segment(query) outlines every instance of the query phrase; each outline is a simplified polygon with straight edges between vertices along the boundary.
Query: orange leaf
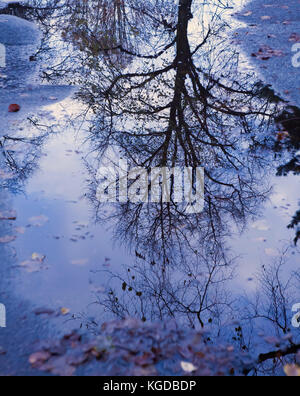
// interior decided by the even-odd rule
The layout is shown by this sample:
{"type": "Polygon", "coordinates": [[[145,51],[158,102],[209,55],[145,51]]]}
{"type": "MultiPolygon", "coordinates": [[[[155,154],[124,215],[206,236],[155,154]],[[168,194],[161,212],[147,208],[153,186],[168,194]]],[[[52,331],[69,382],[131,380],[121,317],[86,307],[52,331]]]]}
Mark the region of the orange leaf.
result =
{"type": "Polygon", "coordinates": [[[12,113],[12,112],[16,112],[20,111],[21,107],[17,104],[11,104],[9,107],[8,111],[12,113]]]}

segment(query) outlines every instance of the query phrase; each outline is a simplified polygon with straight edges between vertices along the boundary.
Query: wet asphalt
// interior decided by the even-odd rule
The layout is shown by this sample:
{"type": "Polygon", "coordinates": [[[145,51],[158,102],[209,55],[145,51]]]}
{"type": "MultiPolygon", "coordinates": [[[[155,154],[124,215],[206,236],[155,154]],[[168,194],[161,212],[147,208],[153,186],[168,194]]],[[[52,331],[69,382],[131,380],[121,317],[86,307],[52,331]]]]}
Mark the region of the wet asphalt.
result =
{"type": "Polygon", "coordinates": [[[300,52],[300,0],[290,0],[286,2],[279,0],[266,1],[262,0],[251,0],[240,13],[233,13],[234,18],[246,25],[237,30],[236,40],[241,50],[255,67],[260,77],[266,84],[270,84],[275,91],[284,99],[294,105],[300,106],[300,56],[298,57],[297,68],[293,64],[293,57],[300,52]],[[297,52],[293,52],[296,48],[298,43],[297,52]]]}

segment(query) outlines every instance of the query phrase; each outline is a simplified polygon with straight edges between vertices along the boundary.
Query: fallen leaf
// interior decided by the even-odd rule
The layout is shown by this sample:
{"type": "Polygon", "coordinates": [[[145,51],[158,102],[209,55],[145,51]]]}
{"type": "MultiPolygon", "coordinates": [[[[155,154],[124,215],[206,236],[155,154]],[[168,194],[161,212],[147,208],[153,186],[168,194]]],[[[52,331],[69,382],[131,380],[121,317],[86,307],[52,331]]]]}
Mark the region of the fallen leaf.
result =
{"type": "Polygon", "coordinates": [[[285,374],[289,377],[300,377],[300,366],[293,364],[289,364],[285,366],[284,369],[285,374]]]}
{"type": "Polygon", "coordinates": [[[45,216],[43,215],[39,215],[41,216],[36,216],[29,219],[29,221],[30,225],[38,227],[44,226],[43,225],[48,222],[49,219],[45,216]]]}
{"type": "Polygon", "coordinates": [[[260,220],[262,221],[258,221],[252,224],[252,228],[260,231],[266,231],[270,230],[270,228],[265,220],[260,220]]]}
{"type": "Polygon", "coordinates": [[[278,142],[282,141],[288,137],[289,137],[289,133],[287,132],[278,132],[277,137],[277,141],[280,141],[278,142]]]}
{"type": "Polygon", "coordinates": [[[62,315],[64,315],[64,316],[70,313],[70,309],[66,308],[61,308],[61,310],[60,310],[62,315]]]}
{"type": "Polygon", "coordinates": [[[8,111],[12,113],[17,112],[19,112],[21,108],[18,104],[13,104],[9,105],[8,111]]]}
{"type": "Polygon", "coordinates": [[[297,43],[300,42],[300,35],[296,34],[298,33],[294,33],[290,36],[289,41],[297,43]]]}
{"type": "Polygon", "coordinates": [[[39,308],[34,311],[35,315],[39,316],[42,315],[52,315],[56,312],[54,310],[46,308],[39,308]]]}
{"type": "Polygon", "coordinates": [[[3,236],[5,237],[0,237],[0,243],[4,244],[9,243],[10,243],[16,240],[16,236],[3,236]]]}
{"type": "Polygon", "coordinates": [[[152,365],[154,365],[153,364],[155,360],[155,356],[154,354],[149,352],[146,352],[142,354],[144,355],[138,356],[134,359],[135,364],[142,367],[146,367],[152,365]]]}
{"type": "Polygon", "coordinates": [[[0,357],[2,355],[6,355],[7,352],[6,351],[4,348],[0,346],[0,357]]]}
{"type": "Polygon", "coordinates": [[[39,261],[39,262],[43,262],[45,258],[45,256],[37,253],[33,253],[32,256],[32,260],[39,261]]]}
{"type": "Polygon", "coordinates": [[[285,55],[283,51],[281,50],[275,50],[268,46],[262,46],[258,51],[257,53],[253,53],[252,56],[257,57],[262,60],[268,60],[273,57],[281,57],[285,55]]]}
{"type": "Polygon", "coordinates": [[[76,367],[72,366],[67,363],[67,356],[61,356],[57,357],[54,357],[44,364],[41,365],[40,369],[44,370],[45,371],[50,372],[55,375],[65,376],[63,377],[71,376],[75,373],[76,369],[76,367]]]}
{"type": "Polygon", "coordinates": [[[192,363],[186,362],[181,362],[181,367],[185,372],[190,373],[194,372],[197,370],[197,366],[196,368],[192,363]]]}
{"type": "Polygon", "coordinates": [[[77,260],[72,260],[71,263],[72,265],[77,266],[86,266],[88,264],[89,260],[87,259],[79,259],[77,260]]]}
{"type": "Polygon", "coordinates": [[[26,231],[24,227],[17,227],[16,229],[15,227],[15,232],[17,232],[19,234],[25,234],[26,231]]]}
{"type": "Polygon", "coordinates": [[[16,212],[12,211],[7,211],[3,212],[0,212],[0,220],[12,220],[12,221],[16,220],[16,212]]]}
{"type": "Polygon", "coordinates": [[[46,256],[37,253],[33,253],[31,259],[23,262],[20,264],[22,268],[23,267],[30,273],[38,272],[44,268],[44,261],[46,257],[46,256]]]}
{"type": "Polygon", "coordinates": [[[37,352],[33,354],[29,357],[29,362],[34,368],[38,368],[44,363],[51,357],[51,354],[49,352],[45,351],[40,351],[42,352],[37,352]]]}

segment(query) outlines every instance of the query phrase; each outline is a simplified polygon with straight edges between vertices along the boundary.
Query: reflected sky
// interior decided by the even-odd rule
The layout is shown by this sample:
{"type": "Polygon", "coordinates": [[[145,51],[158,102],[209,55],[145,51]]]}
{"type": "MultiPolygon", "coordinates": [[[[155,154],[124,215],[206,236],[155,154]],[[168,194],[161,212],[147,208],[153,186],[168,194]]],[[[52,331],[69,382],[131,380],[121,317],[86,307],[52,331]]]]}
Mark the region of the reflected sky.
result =
{"type": "MultiPolygon", "coordinates": [[[[67,307],[75,313],[84,310],[91,301],[94,289],[91,271],[103,266],[117,269],[120,264],[126,264],[131,259],[125,250],[113,246],[111,239],[111,233],[103,226],[95,225],[89,205],[84,196],[88,176],[84,166],[82,144],[84,137],[81,132],[76,132],[70,127],[53,136],[49,136],[47,143],[43,146],[41,158],[38,162],[38,168],[27,182],[23,193],[14,198],[13,205],[18,214],[16,228],[23,227],[25,230],[23,235],[19,235],[15,244],[18,264],[28,260],[35,252],[46,256],[45,264],[48,269],[34,274],[28,274],[26,269],[21,269],[20,276],[22,280],[18,289],[18,294],[29,299],[37,306],[67,307]],[[41,222],[42,226],[31,226],[30,218],[44,216],[49,220],[41,222]]],[[[58,105],[45,108],[61,120],[69,118],[68,109],[74,112],[74,102],[68,100],[58,105]]]]}

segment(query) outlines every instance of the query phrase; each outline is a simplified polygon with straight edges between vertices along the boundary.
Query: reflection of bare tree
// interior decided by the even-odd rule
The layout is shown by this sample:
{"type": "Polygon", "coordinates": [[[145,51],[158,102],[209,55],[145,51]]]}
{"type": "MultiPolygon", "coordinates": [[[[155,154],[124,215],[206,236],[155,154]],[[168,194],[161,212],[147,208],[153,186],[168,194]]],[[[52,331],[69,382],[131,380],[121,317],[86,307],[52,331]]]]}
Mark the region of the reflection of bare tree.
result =
{"type": "MultiPolygon", "coordinates": [[[[109,272],[110,276],[105,296],[97,297],[97,303],[104,307],[105,311],[121,319],[132,317],[151,322],[173,320],[180,326],[184,325],[194,328],[205,327],[207,334],[206,342],[220,343],[227,340],[240,349],[241,356],[252,356],[244,370],[244,375],[275,375],[283,373],[283,369],[286,365],[299,363],[298,353],[300,349],[300,331],[291,327],[292,307],[295,301],[300,301],[299,288],[300,275],[299,271],[287,277],[284,256],[269,266],[264,266],[258,276],[258,291],[255,298],[248,297],[245,306],[238,303],[237,296],[233,297],[227,290],[226,283],[233,275],[233,260],[230,266],[220,266],[220,258],[215,248],[211,253],[208,246],[198,255],[202,265],[189,265],[179,269],[163,268],[154,262],[146,263],[145,259],[138,254],[140,261],[135,267],[124,268],[124,275],[109,272]]],[[[93,322],[92,326],[97,332],[97,323],[93,322]]]]}
{"type": "MultiPolygon", "coordinates": [[[[264,266],[258,276],[258,291],[256,297],[248,296],[245,304],[227,291],[226,282],[232,277],[234,260],[230,266],[220,266],[220,258],[215,248],[211,253],[208,246],[199,255],[200,264],[190,265],[179,269],[163,268],[154,262],[148,263],[138,254],[140,262],[134,267],[126,267],[123,274],[110,273],[105,296],[97,296],[97,303],[104,307],[105,311],[120,319],[131,317],[138,318],[144,321],[161,322],[174,321],[179,327],[206,328],[204,341],[208,344],[233,343],[243,359],[248,361],[243,371],[245,375],[282,375],[285,365],[299,364],[300,338],[299,330],[291,328],[292,307],[296,301],[300,301],[299,288],[300,275],[299,271],[288,276],[284,256],[268,266],[264,266]]],[[[98,332],[97,321],[86,325],[98,332]]]]}
{"type": "MultiPolygon", "coordinates": [[[[256,137],[251,134],[254,121],[260,122],[270,115],[267,102],[256,101],[260,90],[255,90],[249,83],[249,76],[237,76],[237,57],[232,51],[224,52],[224,45],[211,51],[212,40],[217,41],[220,27],[213,30],[209,29],[201,42],[192,44],[189,38],[189,23],[192,18],[191,9],[193,1],[182,1],[179,5],[177,29],[172,35],[166,31],[164,36],[165,44],[162,50],[150,55],[129,53],[135,61],[131,67],[137,71],[131,73],[120,69],[102,75],[100,70],[99,85],[81,94],[96,105],[101,117],[93,130],[94,134],[99,137],[98,146],[103,151],[109,144],[117,144],[135,164],[150,167],[154,165],[173,165],[177,163],[195,167],[210,162],[213,166],[236,171],[242,164],[238,155],[243,136],[253,138],[252,144],[258,143],[256,137]],[[209,65],[202,61],[207,57],[209,65]],[[211,63],[213,57],[217,61],[211,63]]],[[[223,175],[215,175],[207,169],[206,175],[209,180],[232,189],[233,194],[237,193],[234,183],[230,184],[223,175]]],[[[119,48],[120,52],[125,52],[124,48],[119,48]]]]}
{"type": "Polygon", "coordinates": [[[247,305],[245,309],[249,320],[248,325],[255,329],[255,333],[250,336],[258,338],[251,342],[257,343],[259,348],[268,350],[272,348],[268,343],[273,345],[274,350],[265,353],[261,353],[257,362],[257,366],[253,370],[257,373],[262,373],[270,375],[274,375],[286,364],[297,363],[296,355],[300,348],[300,335],[299,330],[292,328],[291,318],[293,317],[292,308],[296,301],[300,301],[299,286],[299,270],[295,273],[289,273],[286,268],[286,260],[284,254],[278,261],[268,266],[264,266],[258,275],[258,291],[254,300],[247,299],[247,305]],[[263,334],[263,336],[258,336],[258,334],[263,334]]]}
{"type": "Polygon", "coordinates": [[[60,9],[62,1],[60,0],[33,0],[29,2],[23,1],[25,2],[11,2],[7,4],[7,6],[0,9],[0,14],[5,14],[17,16],[17,17],[31,20],[31,19],[43,21],[46,18],[50,17],[54,11],[60,9]]]}
{"type": "Polygon", "coordinates": [[[26,124],[26,137],[21,133],[10,134],[0,137],[0,161],[1,165],[0,182],[1,188],[9,189],[10,191],[21,192],[25,182],[37,168],[37,164],[42,152],[42,147],[52,130],[52,128],[39,124],[37,120],[30,120],[32,129],[30,130],[26,124]]]}
{"type": "MultiPolygon", "coordinates": [[[[134,50],[137,44],[145,44],[141,39],[146,37],[145,27],[159,29],[160,26],[171,29],[172,16],[175,12],[176,5],[162,0],[149,1],[145,4],[137,0],[94,0],[84,1],[58,0],[33,0],[28,4],[18,7],[19,13],[23,12],[22,16],[28,19],[33,19],[38,22],[44,34],[42,45],[37,54],[41,56],[47,68],[43,71],[43,75],[48,81],[60,78],[73,84],[77,82],[82,83],[85,74],[91,77],[91,67],[96,73],[102,69],[104,65],[112,69],[116,67],[125,67],[129,62],[119,53],[119,46],[134,50]]],[[[6,10],[10,13],[16,12],[14,10],[6,10]]]]}
{"type": "Polygon", "coordinates": [[[65,7],[68,11],[68,15],[67,22],[64,28],[63,35],[64,39],[69,41],[76,45],[81,51],[90,52],[98,57],[104,48],[112,49],[121,45],[132,47],[132,42],[131,37],[139,34],[139,27],[144,23],[143,14],[143,9],[148,7],[140,4],[137,1],[115,0],[110,1],[106,0],[93,0],[89,1],[66,2],[65,7]]]}
{"type": "Polygon", "coordinates": [[[290,295],[291,284],[294,279],[294,274],[285,282],[282,279],[282,271],[283,263],[282,263],[275,265],[270,268],[263,268],[263,269],[259,277],[259,281],[261,286],[261,295],[257,297],[256,305],[253,308],[254,318],[267,320],[272,324],[278,337],[288,334],[291,330],[291,319],[290,321],[291,312],[290,308],[295,300],[295,296],[290,295]]]}
{"type": "MultiPolygon", "coordinates": [[[[254,83],[250,75],[239,72],[238,55],[231,49],[227,47],[221,32],[224,25],[212,19],[209,28],[204,22],[195,40],[193,29],[193,16],[204,11],[203,5],[196,11],[197,1],[181,0],[176,12],[177,22],[173,29],[160,26],[157,32],[150,23],[149,33],[138,38],[145,46],[137,45],[135,52],[119,44],[120,55],[131,57],[130,71],[123,67],[108,68],[104,66],[91,70],[91,77],[79,96],[93,108],[96,115],[91,131],[92,145],[100,161],[109,148],[114,147],[134,166],[140,166],[149,169],[157,166],[176,167],[205,167],[205,209],[203,213],[189,216],[184,207],[173,202],[169,204],[118,204],[108,217],[100,204],[97,209],[99,220],[109,217],[117,221],[116,238],[132,242],[141,253],[164,261],[184,261],[188,251],[194,254],[203,240],[211,240],[218,244],[230,231],[233,221],[242,229],[248,216],[254,215],[270,190],[265,183],[270,161],[264,150],[272,139],[266,134],[275,108],[268,98],[263,97],[262,86],[254,83]],[[155,41],[159,32],[159,44],[155,41]]],[[[96,184],[90,197],[95,201],[96,184]]],[[[91,171],[94,164],[89,164],[91,171]]]]}
{"type": "MultiPolygon", "coordinates": [[[[99,220],[114,219],[116,237],[133,247],[139,260],[135,267],[127,268],[125,275],[112,274],[111,284],[120,283],[121,292],[111,285],[107,296],[97,301],[109,311],[120,317],[135,316],[148,321],[175,319],[192,327],[211,326],[214,337],[224,334],[223,325],[231,318],[237,318],[232,297],[227,290],[227,283],[233,276],[233,261],[225,247],[224,238],[230,234],[233,222],[242,227],[249,217],[256,215],[269,190],[264,183],[270,163],[266,150],[272,142],[267,133],[277,107],[264,94],[262,86],[247,74],[239,72],[238,55],[228,47],[222,32],[224,24],[218,22],[214,15],[197,30],[194,20],[200,21],[205,7],[196,0],[179,0],[178,5],[150,1],[146,4],[132,0],[116,1],[97,0],[55,3],[51,9],[51,30],[48,18],[38,18],[50,42],[58,37],[64,50],[61,59],[44,74],[49,79],[62,75],[80,83],[83,87],[79,96],[95,113],[90,136],[97,156],[95,169],[109,148],[114,147],[134,166],[142,166],[148,169],[158,166],[175,167],[205,167],[205,208],[202,214],[188,215],[184,206],[175,202],[150,204],[118,203],[108,215],[95,199],[96,184],[92,185],[91,197],[96,206],[99,220]]],[[[250,327],[258,321],[263,321],[262,327],[265,334],[269,327],[280,340],[290,332],[290,307],[294,301],[290,280],[283,282],[281,278],[281,265],[263,269],[260,277],[260,297],[248,307],[250,321],[247,326],[237,324],[233,337],[242,350],[249,350],[259,357],[253,372],[271,373],[286,362],[294,361],[298,343],[289,337],[285,344],[266,349],[266,354],[259,354],[264,348],[253,350],[253,334],[258,332],[250,327]]],[[[26,158],[21,160],[7,148],[7,137],[3,140],[5,161],[10,170],[22,177],[31,172],[39,150],[29,150],[26,158]]],[[[32,144],[35,149],[40,146],[41,140],[24,141],[15,139],[14,144],[32,144]]],[[[95,163],[89,162],[91,174],[95,163]]]]}
{"type": "Polygon", "coordinates": [[[223,253],[216,247],[210,244],[202,248],[193,262],[191,257],[189,263],[177,268],[166,267],[154,262],[149,263],[137,252],[139,263],[134,267],[125,269],[125,277],[111,273],[110,284],[120,283],[122,287],[121,293],[110,287],[105,300],[101,298],[98,302],[110,312],[121,318],[132,317],[138,317],[144,321],[152,321],[173,319],[180,323],[195,328],[206,325],[213,322],[221,327],[224,319],[229,314],[231,307],[231,296],[223,285],[233,277],[233,260],[228,264],[223,264],[223,253]]]}
{"type": "MultiPolygon", "coordinates": [[[[98,221],[109,220],[114,221],[116,238],[131,246],[139,259],[137,267],[127,269],[126,275],[112,274],[111,284],[118,280],[122,289],[121,294],[112,286],[106,296],[97,300],[105,309],[121,318],[128,316],[136,316],[143,320],[165,320],[170,318],[193,327],[211,325],[214,336],[225,335],[224,324],[236,315],[227,285],[233,274],[233,264],[223,238],[230,234],[234,223],[242,228],[248,217],[255,216],[260,206],[267,196],[269,190],[265,182],[270,163],[267,151],[269,144],[268,130],[275,107],[264,94],[262,85],[254,83],[248,75],[239,73],[238,58],[231,49],[225,48],[220,36],[219,25],[211,26],[203,35],[201,40],[194,42],[189,28],[192,18],[192,1],[181,1],[177,16],[179,21],[174,32],[166,31],[163,44],[148,54],[144,51],[134,52],[118,47],[122,54],[131,58],[131,72],[122,68],[109,70],[98,70],[99,76],[81,92],[81,98],[91,104],[96,114],[94,124],[91,129],[91,140],[99,162],[88,164],[93,180],[90,197],[96,207],[98,221]],[[96,200],[97,181],[96,176],[97,167],[110,147],[114,148],[134,166],[141,166],[149,169],[156,166],[179,167],[205,167],[205,209],[201,214],[188,215],[184,206],[175,202],[146,204],[118,203],[109,211],[96,200]]],[[[242,350],[251,350],[251,342],[246,341],[248,331],[239,326],[228,332],[242,350]]]]}
{"type": "MultiPolygon", "coordinates": [[[[111,146],[116,146],[123,156],[131,160],[131,164],[150,168],[156,166],[205,166],[206,178],[206,204],[205,215],[190,220],[183,210],[175,205],[157,205],[153,208],[122,206],[117,216],[124,219],[135,218],[156,219],[148,235],[141,237],[141,243],[146,238],[147,242],[164,239],[159,225],[163,223],[166,228],[168,217],[170,226],[163,235],[170,235],[170,228],[175,229],[177,225],[179,235],[183,226],[192,234],[201,227],[208,237],[216,239],[221,235],[226,235],[226,220],[231,216],[241,227],[247,215],[253,215],[266,196],[269,189],[261,184],[270,162],[262,148],[273,141],[265,132],[276,111],[275,106],[269,102],[279,99],[266,94],[266,88],[253,82],[253,76],[239,72],[238,55],[229,47],[223,31],[227,26],[220,21],[222,2],[215,0],[208,6],[197,0],[182,0],[177,3],[165,1],[150,1],[145,4],[135,0],[110,1],[98,0],[73,2],[49,0],[45,2],[36,0],[31,4],[32,10],[48,12],[43,19],[36,15],[44,31],[43,50],[58,47],[56,64],[50,61],[53,56],[49,54],[49,69],[44,71],[44,76],[50,80],[62,75],[66,80],[80,83],[83,87],[79,95],[96,114],[96,118],[91,129],[94,149],[101,155],[111,146]]],[[[120,227],[118,234],[133,238],[142,233],[133,221],[132,227],[120,227]]],[[[289,125],[284,112],[276,121],[289,125]]]]}

